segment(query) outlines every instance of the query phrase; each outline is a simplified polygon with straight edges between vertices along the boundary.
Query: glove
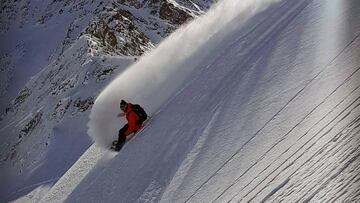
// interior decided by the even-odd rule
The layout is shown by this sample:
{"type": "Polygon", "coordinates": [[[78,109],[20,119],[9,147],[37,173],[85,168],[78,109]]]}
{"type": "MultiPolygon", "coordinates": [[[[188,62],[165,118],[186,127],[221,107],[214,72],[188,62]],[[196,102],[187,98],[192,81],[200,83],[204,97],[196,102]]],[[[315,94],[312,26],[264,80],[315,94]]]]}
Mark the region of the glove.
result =
{"type": "Polygon", "coordinates": [[[120,113],[116,116],[118,117],[122,117],[126,115],[125,113],[120,113]]]}

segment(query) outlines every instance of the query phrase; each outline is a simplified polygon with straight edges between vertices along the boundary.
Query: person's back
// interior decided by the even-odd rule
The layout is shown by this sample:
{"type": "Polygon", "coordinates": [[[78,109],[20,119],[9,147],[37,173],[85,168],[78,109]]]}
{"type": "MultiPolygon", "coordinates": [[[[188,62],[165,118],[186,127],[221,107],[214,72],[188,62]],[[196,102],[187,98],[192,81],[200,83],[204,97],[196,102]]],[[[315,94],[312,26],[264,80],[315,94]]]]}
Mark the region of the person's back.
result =
{"type": "Polygon", "coordinates": [[[132,104],[131,107],[132,110],[136,113],[139,118],[139,119],[138,123],[142,123],[141,124],[145,121],[147,120],[148,116],[144,109],[138,104],[132,104]]]}

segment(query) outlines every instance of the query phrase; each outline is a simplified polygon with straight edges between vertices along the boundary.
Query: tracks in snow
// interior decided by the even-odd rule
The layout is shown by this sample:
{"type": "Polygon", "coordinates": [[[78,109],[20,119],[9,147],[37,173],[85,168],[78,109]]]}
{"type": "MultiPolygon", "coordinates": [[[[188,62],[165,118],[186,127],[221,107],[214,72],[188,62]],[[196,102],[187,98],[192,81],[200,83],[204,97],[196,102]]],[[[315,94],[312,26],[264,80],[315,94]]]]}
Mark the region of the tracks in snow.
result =
{"type": "MultiPolygon", "coordinates": [[[[308,190],[311,194],[304,193],[298,201],[309,201],[314,198],[317,198],[319,193],[331,184],[337,184],[343,197],[345,197],[346,189],[351,187],[350,183],[360,181],[355,174],[349,174],[349,182],[343,184],[332,181],[340,177],[341,172],[352,170],[359,157],[359,149],[346,150],[346,146],[352,143],[359,143],[356,137],[358,133],[357,129],[359,120],[359,102],[360,88],[357,83],[360,79],[360,67],[357,67],[331,92],[262,155],[216,197],[212,202],[233,202],[254,201],[254,202],[271,200],[280,201],[289,200],[294,201],[293,196],[298,196],[297,190],[301,191],[308,190]],[[345,159],[341,161],[342,166],[335,166],[325,174],[331,177],[322,182],[319,187],[315,185],[310,188],[303,184],[299,175],[299,171],[308,169],[317,173],[319,169],[324,169],[320,166],[313,168],[312,164],[316,159],[319,163],[323,159],[331,159],[327,154],[338,155],[339,151],[343,154],[347,154],[345,159]],[[291,139],[294,140],[291,145],[282,150],[280,145],[291,139]],[[250,181],[246,180],[249,175],[261,169],[250,181]],[[333,143],[337,143],[341,146],[332,151],[333,143]],[[268,166],[263,161],[269,158],[273,160],[268,166]],[[296,183],[293,183],[295,179],[299,180],[301,187],[295,187],[296,183]],[[351,88],[351,91],[344,95],[341,93],[351,88]],[[334,104],[332,101],[338,100],[338,97],[342,97],[338,103],[334,104]],[[270,154],[274,153],[278,155],[272,158],[270,154]],[[309,129],[303,127],[311,125],[309,129]],[[307,129],[306,132],[301,132],[303,129],[307,129]],[[301,133],[300,137],[295,137],[301,133]],[[326,148],[328,151],[324,152],[326,148]]],[[[347,49],[359,38],[359,33],[320,71],[304,85],[304,87],[299,91],[268,121],[243,145],[228,159],[204,182],[198,187],[192,195],[187,198],[185,202],[190,202],[209,181],[219,175],[219,172],[235,159],[242,149],[267,127],[274,122],[288,108],[292,105],[310,89],[313,84],[326,75],[326,72],[347,49]]],[[[309,178],[311,174],[305,173],[302,175],[309,178]]],[[[352,198],[360,198],[357,192],[352,198]]],[[[332,200],[340,197],[333,194],[332,200]]]]}

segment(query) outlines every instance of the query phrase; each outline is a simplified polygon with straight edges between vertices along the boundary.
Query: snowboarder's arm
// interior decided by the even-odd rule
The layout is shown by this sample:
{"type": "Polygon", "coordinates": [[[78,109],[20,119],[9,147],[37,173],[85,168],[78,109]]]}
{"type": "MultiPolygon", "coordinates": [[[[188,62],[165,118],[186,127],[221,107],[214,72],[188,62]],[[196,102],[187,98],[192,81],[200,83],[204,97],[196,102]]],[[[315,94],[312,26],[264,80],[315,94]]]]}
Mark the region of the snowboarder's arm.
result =
{"type": "Polygon", "coordinates": [[[117,117],[124,117],[126,114],[122,112],[118,114],[117,117]]]}

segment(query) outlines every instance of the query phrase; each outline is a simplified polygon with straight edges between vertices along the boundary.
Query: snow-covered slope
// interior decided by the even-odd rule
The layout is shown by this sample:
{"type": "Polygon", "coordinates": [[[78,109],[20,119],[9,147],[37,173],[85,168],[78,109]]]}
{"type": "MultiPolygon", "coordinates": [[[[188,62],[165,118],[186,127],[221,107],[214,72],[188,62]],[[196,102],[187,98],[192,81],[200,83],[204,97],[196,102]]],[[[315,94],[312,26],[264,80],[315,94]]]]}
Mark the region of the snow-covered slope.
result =
{"type": "MultiPolygon", "coordinates": [[[[93,145],[59,181],[41,201],[90,202],[300,202],[360,202],[359,184],[360,170],[360,128],[360,23],[360,3],[356,0],[301,0],[292,0],[275,2],[263,12],[257,13],[267,0],[254,1],[245,1],[253,10],[245,9],[221,2],[219,6],[234,15],[234,19],[225,23],[225,32],[216,32],[203,44],[189,45],[189,50],[194,51],[191,55],[173,63],[160,63],[157,52],[171,53],[172,49],[179,49],[174,41],[166,41],[134,66],[140,65],[151,58],[159,66],[153,68],[153,74],[167,66],[176,66],[168,72],[175,75],[184,68],[190,68],[190,74],[179,74],[185,77],[177,83],[174,93],[151,91],[152,96],[161,98],[162,102],[155,99],[148,103],[136,92],[124,93],[126,97],[136,99],[153,113],[151,124],[117,154],[93,145]]],[[[94,110],[112,126],[115,110],[109,113],[107,103],[95,101],[94,110]]],[[[192,40],[190,31],[185,28],[178,31],[179,37],[172,40],[184,40],[184,44],[192,40]]],[[[225,11],[220,9],[214,11],[215,20],[219,19],[225,11]]],[[[111,92],[117,80],[122,80],[123,74],[105,90],[111,92]]],[[[144,80],[139,86],[144,87],[149,83],[152,88],[153,81],[144,80]]],[[[99,97],[100,101],[112,101],[111,96],[99,97]]],[[[172,80],[165,80],[163,86],[173,86],[172,80]]],[[[115,92],[111,95],[119,99],[122,95],[115,92]]],[[[90,123],[97,131],[103,127],[90,123]]]]}

